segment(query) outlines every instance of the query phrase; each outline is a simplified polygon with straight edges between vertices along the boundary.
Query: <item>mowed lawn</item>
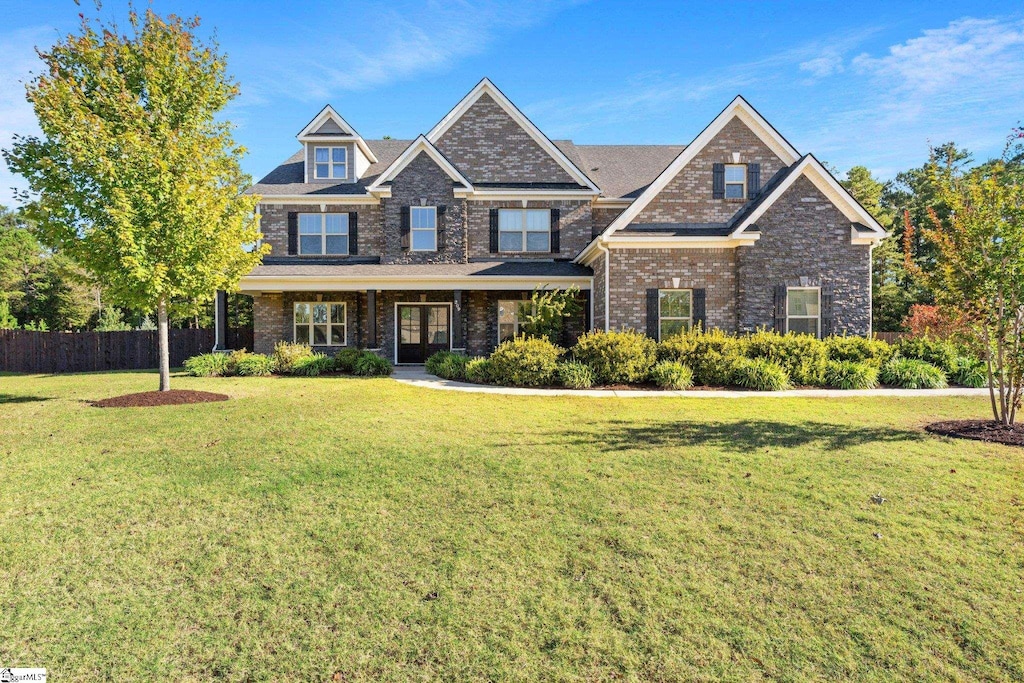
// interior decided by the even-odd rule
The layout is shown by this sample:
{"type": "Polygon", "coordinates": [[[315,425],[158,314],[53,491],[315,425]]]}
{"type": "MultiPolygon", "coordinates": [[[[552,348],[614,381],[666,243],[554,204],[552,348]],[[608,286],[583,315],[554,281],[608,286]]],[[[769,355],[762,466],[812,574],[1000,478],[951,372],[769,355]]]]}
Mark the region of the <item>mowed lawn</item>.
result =
{"type": "Polygon", "coordinates": [[[316,378],[212,379],[174,378],[174,386],[230,393],[230,402],[149,409],[97,409],[88,401],[157,386],[152,372],[0,377],[0,666],[46,666],[54,680],[332,680],[564,680],[1024,680],[1024,450],[928,436],[920,426],[938,419],[986,416],[984,399],[587,399],[495,396],[426,390],[383,379],[316,378]]]}

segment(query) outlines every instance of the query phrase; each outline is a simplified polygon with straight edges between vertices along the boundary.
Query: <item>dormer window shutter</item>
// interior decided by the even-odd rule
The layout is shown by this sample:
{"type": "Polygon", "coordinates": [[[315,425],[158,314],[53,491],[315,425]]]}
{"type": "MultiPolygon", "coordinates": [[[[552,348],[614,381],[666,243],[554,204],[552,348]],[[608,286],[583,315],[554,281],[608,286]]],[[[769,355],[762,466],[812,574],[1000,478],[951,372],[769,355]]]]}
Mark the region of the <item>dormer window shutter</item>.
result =
{"type": "Polygon", "coordinates": [[[287,253],[290,255],[296,255],[298,246],[298,214],[295,212],[288,212],[287,217],[287,228],[288,232],[287,243],[287,253]]]}
{"type": "Polygon", "coordinates": [[[560,209],[556,208],[552,208],[550,211],[550,249],[552,253],[560,253],[560,209]]]}
{"type": "Polygon", "coordinates": [[[489,253],[497,253],[499,250],[499,210],[496,208],[491,208],[489,214],[489,253]]]}
{"type": "Polygon", "coordinates": [[[348,213],[349,219],[349,255],[358,255],[358,212],[354,211],[348,213]]]}
{"type": "Polygon", "coordinates": [[[436,209],[437,250],[440,251],[446,248],[447,243],[446,236],[447,231],[445,223],[446,209],[447,209],[446,205],[438,205],[436,209]]]}
{"type": "Polygon", "coordinates": [[[712,199],[724,199],[725,195],[725,164],[721,163],[714,163],[712,171],[713,173],[713,178],[712,199]]]}
{"type": "Polygon", "coordinates": [[[401,249],[406,251],[410,249],[410,206],[402,206],[401,209],[400,223],[401,249]]]}
{"type": "Polygon", "coordinates": [[[747,185],[748,199],[752,199],[756,197],[760,190],[760,163],[752,163],[747,165],[747,185]]]}

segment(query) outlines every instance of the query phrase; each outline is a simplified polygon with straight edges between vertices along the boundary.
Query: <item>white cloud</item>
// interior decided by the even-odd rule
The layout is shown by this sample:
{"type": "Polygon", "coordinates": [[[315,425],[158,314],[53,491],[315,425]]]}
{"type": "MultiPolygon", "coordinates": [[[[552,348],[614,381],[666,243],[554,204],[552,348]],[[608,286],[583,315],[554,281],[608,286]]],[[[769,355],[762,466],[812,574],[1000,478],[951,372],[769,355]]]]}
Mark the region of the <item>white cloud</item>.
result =
{"type": "Polygon", "coordinates": [[[841,54],[835,53],[830,53],[799,63],[800,70],[808,72],[813,76],[817,78],[823,78],[844,71],[843,58],[841,54]]]}
{"type": "MultiPolygon", "coordinates": [[[[41,65],[34,49],[37,45],[47,46],[55,37],[54,31],[46,26],[0,33],[0,148],[9,148],[15,134],[38,134],[39,130],[32,108],[25,98],[24,84],[41,65]]],[[[0,204],[10,205],[13,201],[11,187],[24,190],[27,186],[23,179],[10,173],[5,163],[0,159],[0,204]]]]}

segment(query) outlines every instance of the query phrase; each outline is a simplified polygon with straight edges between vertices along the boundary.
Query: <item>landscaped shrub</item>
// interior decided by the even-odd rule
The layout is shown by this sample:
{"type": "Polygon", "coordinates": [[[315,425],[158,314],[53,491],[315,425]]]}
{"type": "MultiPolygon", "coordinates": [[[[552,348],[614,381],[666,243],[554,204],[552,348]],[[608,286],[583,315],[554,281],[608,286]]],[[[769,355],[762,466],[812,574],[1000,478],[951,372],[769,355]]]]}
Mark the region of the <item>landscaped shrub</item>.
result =
{"type": "Polygon", "coordinates": [[[825,376],[825,382],[828,387],[846,390],[863,389],[872,389],[877,387],[879,371],[877,367],[864,362],[830,360],[827,365],[825,376]]]}
{"type": "Polygon", "coordinates": [[[745,344],[745,339],[727,334],[715,328],[706,332],[691,330],[683,334],[673,336],[658,345],[658,359],[676,361],[692,369],[696,383],[705,386],[729,386],[732,382],[732,369],[735,359],[741,355],[745,344]]]}
{"type": "Polygon", "coordinates": [[[834,336],[825,338],[824,342],[828,350],[829,360],[842,362],[846,361],[860,363],[866,363],[877,368],[889,360],[893,352],[891,345],[882,340],[872,339],[856,336],[834,336]]]}
{"type": "Polygon", "coordinates": [[[184,361],[184,367],[187,373],[193,376],[200,377],[210,377],[225,376],[229,374],[229,356],[224,353],[208,353],[191,357],[184,361]]]}
{"type": "Polygon", "coordinates": [[[330,372],[334,370],[334,359],[320,352],[314,352],[309,355],[298,358],[292,363],[290,374],[299,376],[314,377],[326,372],[330,372]]]}
{"type": "Polygon", "coordinates": [[[448,351],[441,351],[434,354],[428,358],[425,364],[426,371],[444,379],[455,380],[461,380],[465,379],[465,369],[468,359],[465,355],[448,351]]]}
{"type": "Polygon", "coordinates": [[[557,374],[563,386],[572,389],[586,389],[592,387],[594,383],[594,374],[590,367],[577,361],[567,361],[559,364],[557,374]]]}
{"type": "Polygon", "coordinates": [[[491,382],[490,373],[490,364],[488,359],[480,357],[476,357],[468,360],[465,368],[465,378],[467,381],[486,384],[491,382]]]}
{"type": "Polygon", "coordinates": [[[897,356],[892,359],[882,367],[880,375],[881,380],[884,384],[909,389],[928,389],[945,388],[947,384],[946,374],[939,368],[925,361],[897,356]]]}
{"type": "Polygon", "coordinates": [[[301,359],[309,357],[313,355],[313,351],[308,345],[281,341],[276,344],[273,355],[275,372],[286,374],[292,373],[295,363],[301,359]]]}
{"type": "Polygon", "coordinates": [[[354,365],[358,358],[362,355],[363,351],[357,348],[350,347],[339,350],[334,357],[334,370],[341,373],[352,374],[354,370],[354,365]]]}
{"type": "Polygon", "coordinates": [[[353,371],[354,375],[367,377],[372,376],[389,376],[393,370],[393,366],[391,362],[384,358],[370,351],[364,350],[354,364],[353,371]]]}
{"type": "Polygon", "coordinates": [[[777,363],[761,358],[754,359],[741,357],[734,360],[732,370],[732,382],[739,386],[759,391],[780,391],[791,388],[791,381],[786,369],[777,363]]]}
{"type": "Polygon", "coordinates": [[[906,337],[899,340],[894,346],[895,353],[905,358],[924,361],[939,368],[948,375],[953,374],[959,366],[959,359],[963,356],[971,356],[961,346],[951,341],[922,337],[906,337]]]}
{"type": "Polygon", "coordinates": [[[266,355],[247,352],[248,351],[242,350],[232,352],[229,357],[229,364],[232,374],[236,374],[242,376],[266,376],[271,374],[274,370],[274,360],[270,357],[266,355]]]}
{"type": "Polygon", "coordinates": [[[750,358],[767,360],[776,363],[785,369],[793,383],[804,386],[819,386],[823,384],[828,355],[828,350],[824,342],[811,335],[791,333],[783,335],[773,331],[761,330],[744,339],[743,347],[745,355],[750,358]]]}
{"type": "Polygon", "coordinates": [[[591,332],[581,336],[571,351],[574,359],[587,365],[594,371],[596,381],[603,384],[634,383],[642,381],[647,378],[656,359],[657,344],[647,336],[631,330],[614,332],[591,332]]]}
{"type": "Polygon", "coordinates": [[[974,388],[988,387],[988,380],[987,367],[985,362],[969,356],[962,356],[957,359],[953,372],[948,376],[953,382],[962,386],[974,388]]]}
{"type": "Polygon", "coordinates": [[[520,336],[503,342],[494,350],[489,359],[489,375],[493,383],[510,386],[537,386],[555,383],[558,362],[565,351],[544,338],[529,338],[520,336]]]}
{"type": "Polygon", "coordinates": [[[677,361],[666,360],[656,363],[653,367],[650,374],[651,380],[658,386],[665,389],[680,390],[688,389],[693,386],[693,373],[690,368],[677,361]]]}

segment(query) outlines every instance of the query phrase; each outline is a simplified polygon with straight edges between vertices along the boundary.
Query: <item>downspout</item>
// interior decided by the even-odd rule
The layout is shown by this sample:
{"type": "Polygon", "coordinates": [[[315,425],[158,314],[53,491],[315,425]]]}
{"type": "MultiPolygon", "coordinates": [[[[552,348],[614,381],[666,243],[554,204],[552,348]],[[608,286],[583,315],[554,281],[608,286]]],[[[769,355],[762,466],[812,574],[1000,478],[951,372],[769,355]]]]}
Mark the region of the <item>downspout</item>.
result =
{"type": "Polygon", "coordinates": [[[610,312],[609,308],[610,302],[610,296],[609,289],[610,279],[609,275],[610,271],[610,251],[600,238],[596,243],[597,249],[605,255],[604,274],[604,331],[608,332],[610,328],[610,312]]]}

